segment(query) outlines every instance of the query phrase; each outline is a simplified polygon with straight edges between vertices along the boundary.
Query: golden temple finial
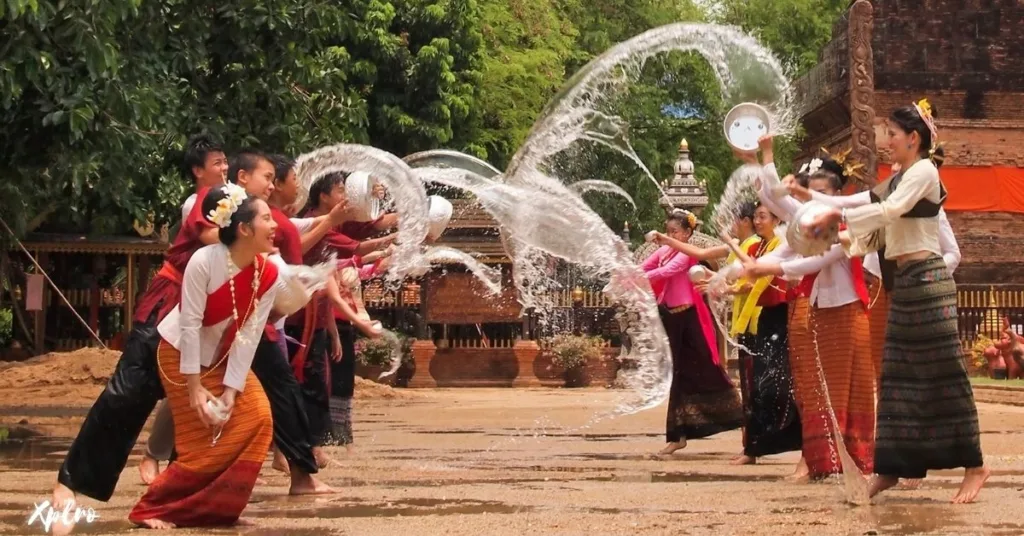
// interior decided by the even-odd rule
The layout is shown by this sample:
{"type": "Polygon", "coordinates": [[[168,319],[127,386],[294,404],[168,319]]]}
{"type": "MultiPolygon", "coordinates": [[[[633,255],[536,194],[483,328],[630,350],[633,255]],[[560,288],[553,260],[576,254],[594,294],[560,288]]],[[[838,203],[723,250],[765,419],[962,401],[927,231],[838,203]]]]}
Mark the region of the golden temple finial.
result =
{"type": "Polygon", "coordinates": [[[679,148],[681,150],[688,150],[688,144],[687,139],[683,138],[680,143],[679,148]]]}

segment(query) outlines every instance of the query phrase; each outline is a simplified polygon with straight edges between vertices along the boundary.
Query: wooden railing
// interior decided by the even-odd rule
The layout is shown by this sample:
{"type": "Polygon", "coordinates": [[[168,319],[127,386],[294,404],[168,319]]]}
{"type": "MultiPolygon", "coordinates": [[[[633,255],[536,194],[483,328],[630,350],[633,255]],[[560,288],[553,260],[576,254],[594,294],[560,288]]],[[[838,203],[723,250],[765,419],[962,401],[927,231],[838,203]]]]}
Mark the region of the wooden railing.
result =
{"type": "Polygon", "coordinates": [[[448,339],[446,348],[456,348],[460,349],[464,348],[481,349],[491,348],[504,349],[514,348],[516,341],[513,339],[448,339]]]}
{"type": "Polygon", "coordinates": [[[988,287],[962,286],[958,291],[958,321],[961,341],[967,348],[973,345],[981,335],[991,338],[999,338],[1003,330],[1003,318],[1009,319],[1010,326],[1018,333],[1024,333],[1024,288],[1016,286],[997,286],[988,287]]]}

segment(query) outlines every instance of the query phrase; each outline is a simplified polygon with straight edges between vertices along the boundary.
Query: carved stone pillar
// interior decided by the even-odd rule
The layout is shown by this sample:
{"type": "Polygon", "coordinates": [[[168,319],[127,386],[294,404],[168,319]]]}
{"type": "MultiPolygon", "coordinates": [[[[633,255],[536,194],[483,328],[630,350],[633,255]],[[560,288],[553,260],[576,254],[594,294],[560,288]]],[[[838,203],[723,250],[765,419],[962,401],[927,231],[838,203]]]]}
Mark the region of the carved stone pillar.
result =
{"type": "Polygon", "coordinates": [[[873,8],[869,0],[858,0],[850,7],[848,32],[850,64],[849,71],[852,157],[857,162],[864,164],[861,174],[870,187],[877,182],[877,161],[874,123],[875,119],[873,57],[872,44],[873,8]]]}
{"type": "Polygon", "coordinates": [[[408,388],[424,388],[437,387],[437,383],[433,378],[430,371],[431,362],[437,351],[436,346],[432,340],[426,340],[418,339],[413,342],[411,349],[412,354],[415,365],[415,372],[408,382],[408,388]]]}

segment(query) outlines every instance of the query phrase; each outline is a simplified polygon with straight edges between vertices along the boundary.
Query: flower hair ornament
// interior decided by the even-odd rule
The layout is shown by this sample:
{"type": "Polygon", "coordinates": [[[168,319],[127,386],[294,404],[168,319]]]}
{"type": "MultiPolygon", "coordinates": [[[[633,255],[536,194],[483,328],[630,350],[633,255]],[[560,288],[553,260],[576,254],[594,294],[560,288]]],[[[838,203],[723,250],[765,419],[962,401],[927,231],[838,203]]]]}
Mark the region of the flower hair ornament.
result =
{"type": "Polygon", "coordinates": [[[221,228],[227,228],[230,224],[233,215],[247,198],[249,196],[243,188],[232,183],[221,186],[226,195],[218,203],[216,207],[207,214],[207,219],[221,228]]]}
{"type": "Polygon", "coordinates": [[[926,98],[914,103],[914,106],[919,115],[925,123],[929,130],[931,135],[931,147],[929,147],[930,154],[934,154],[935,149],[938,147],[938,134],[937,129],[932,112],[932,107],[926,98]]]}
{"type": "Polygon", "coordinates": [[[808,163],[803,164],[799,171],[800,174],[812,175],[818,171],[823,164],[823,160],[819,158],[815,158],[808,163]]]}
{"type": "Polygon", "coordinates": [[[832,156],[826,148],[822,148],[822,151],[842,168],[843,171],[842,176],[847,179],[854,177],[863,180],[860,170],[864,167],[864,163],[855,163],[849,158],[852,152],[852,147],[832,156]]]}
{"type": "Polygon", "coordinates": [[[672,214],[684,217],[689,225],[690,229],[696,229],[698,224],[696,216],[691,212],[687,210],[678,208],[673,210],[672,209],[672,214]]]}

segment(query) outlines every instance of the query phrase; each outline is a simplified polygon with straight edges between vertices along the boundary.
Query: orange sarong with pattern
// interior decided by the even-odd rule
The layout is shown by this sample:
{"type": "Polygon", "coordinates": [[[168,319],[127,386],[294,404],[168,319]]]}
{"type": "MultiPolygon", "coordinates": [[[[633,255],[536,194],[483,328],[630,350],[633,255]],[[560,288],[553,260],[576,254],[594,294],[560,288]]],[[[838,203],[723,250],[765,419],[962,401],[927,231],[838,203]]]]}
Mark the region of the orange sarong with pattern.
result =
{"type": "MultiPolygon", "coordinates": [[[[195,409],[191,407],[187,388],[185,378],[179,371],[181,353],[163,340],[157,351],[162,381],[173,416],[178,457],[154,482],[129,514],[129,519],[133,522],[155,519],[175,524],[179,527],[234,525],[247,504],[272,441],[273,428],[269,401],[259,382],[250,370],[247,377],[244,390],[237,395],[232,413],[215,445],[211,445],[213,430],[202,423],[195,409]]],[[[223,380],[226,366],[222,364],[201,380],[202,386],[217,397],[224,391],[223,380]]]]}

